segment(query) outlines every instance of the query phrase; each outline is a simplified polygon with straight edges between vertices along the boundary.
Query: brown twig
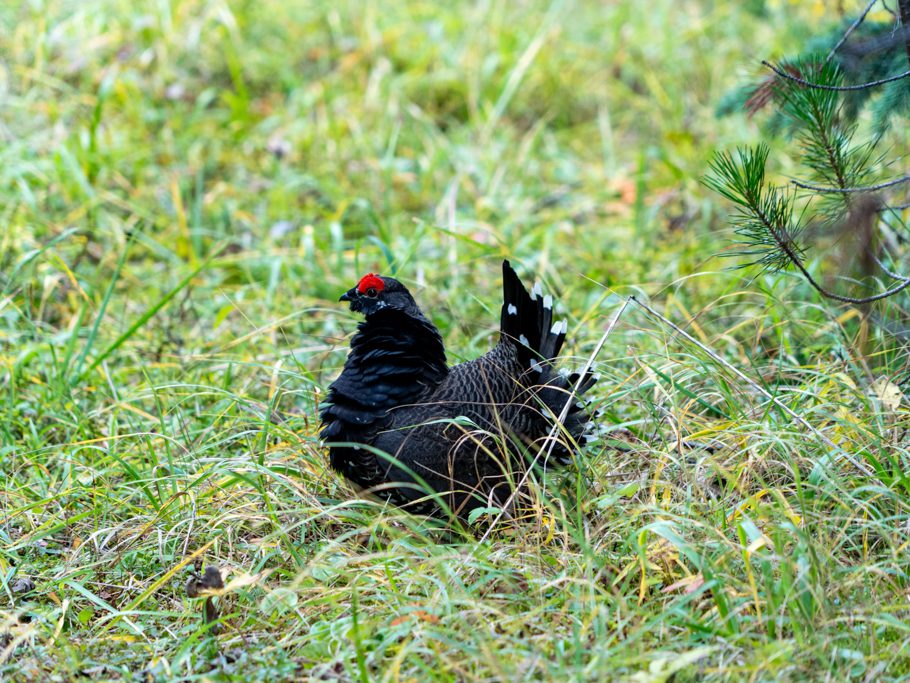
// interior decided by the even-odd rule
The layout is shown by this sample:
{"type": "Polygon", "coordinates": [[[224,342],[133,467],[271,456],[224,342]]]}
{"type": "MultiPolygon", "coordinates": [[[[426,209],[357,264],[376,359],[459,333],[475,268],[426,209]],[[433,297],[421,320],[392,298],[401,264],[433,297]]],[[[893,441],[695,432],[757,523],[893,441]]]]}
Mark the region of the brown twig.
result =
{"type": "Polygon", "coordinates": [[[816,89],[834,91],[855,91],[868,89],[882,85],[905,78],[910,76],[910,69],[900,74],[882,79],[865,83],[842,86],[836,86],[816,83],[788,73],[766,60],[762,60],[762,64],[770,69],[779,76],[785,79],[792,81],[809,88],[816,89]]]}
{"type": "Polygon", "coordinates": [[[901,177],[874,185],[842,188],[837,188],[826,186],[820,186],[811,184],[796,180],[790,182],[797,187],[820,193],[843,193],[845,194],[871,192],[892,187],[901,183],[910,182],[910,173],[901,177]]]}

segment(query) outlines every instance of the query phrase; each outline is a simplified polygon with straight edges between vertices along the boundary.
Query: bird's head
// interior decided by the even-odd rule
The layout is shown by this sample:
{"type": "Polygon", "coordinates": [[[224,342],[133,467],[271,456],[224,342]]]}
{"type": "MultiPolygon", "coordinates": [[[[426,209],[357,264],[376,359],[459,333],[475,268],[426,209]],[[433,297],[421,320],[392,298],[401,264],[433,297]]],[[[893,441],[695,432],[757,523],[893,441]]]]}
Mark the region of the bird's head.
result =
{"type": "Polygon", "coordinates": [[[414,316],[423,317],[416,303],[407,288],[394,278],[380,276],[369,272],[357,284],[342,295],[339,300],[349,302],[351,311],[362,313],[369,316],[382,310],[395,309],[414,316]]]}

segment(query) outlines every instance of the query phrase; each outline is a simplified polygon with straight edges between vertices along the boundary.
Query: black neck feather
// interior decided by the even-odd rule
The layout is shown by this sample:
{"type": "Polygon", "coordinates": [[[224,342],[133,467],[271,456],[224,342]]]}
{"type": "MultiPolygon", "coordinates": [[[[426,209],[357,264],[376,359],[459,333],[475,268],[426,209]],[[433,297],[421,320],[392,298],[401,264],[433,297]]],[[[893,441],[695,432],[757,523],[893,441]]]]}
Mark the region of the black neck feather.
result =
{"type": "Polygon", "coordinates": [[[327,403],[321,412],[324,425],[323,438],[340,440],[344,433],[352,429],[359,432],[368,431],[394,407],[415,402],[424,394],[438,385],[448,373],[443,342],[438,330],[422,315],[418,317],[396,309],[383,309],[369,316],[359,327],[351,342],[351,348],[341,375],[330,387],[327,403]]]}

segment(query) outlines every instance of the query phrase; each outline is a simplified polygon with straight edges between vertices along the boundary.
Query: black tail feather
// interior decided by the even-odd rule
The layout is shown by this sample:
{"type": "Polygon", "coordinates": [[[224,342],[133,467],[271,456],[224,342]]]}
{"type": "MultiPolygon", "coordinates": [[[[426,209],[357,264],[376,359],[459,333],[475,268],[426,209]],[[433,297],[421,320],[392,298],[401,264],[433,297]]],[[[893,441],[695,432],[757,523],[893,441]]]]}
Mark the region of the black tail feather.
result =
{"type": "Polygon", "coordinates": [[[558,356],[565,339],[567,326],[564,320],[553,323],[553,301],[551,295],[543,296],[538,285],[529,293],[520,280],[517,274],[506,259],[503,263],[503,304],[501,314],[501,335],[515,344],[520,360],[525,367],[540,372],[558,356]]]}
{"type": "Polygon", "coordinates": [[[555,461],[564,463],[570,460],[576,444],[592,440],[596,437],[588,404],[581,396],[596,383],[597,376],[590,372],[584,374],[557,372],[554,362],[560,352],[566,337],[567,324],[563,320],[553,323],[553,301],[551,295],[544,296],[537,284],[529,294],[508,261],[503,261],[503,303],[501,315],[501,338],[513,344],[517,352],[519,361],[530,379],[527,397],[530,403],[545,408],[554,417],[560,416],[568,403],[560,434],[556,435],[557,442],[550,452],[555,461]]]}

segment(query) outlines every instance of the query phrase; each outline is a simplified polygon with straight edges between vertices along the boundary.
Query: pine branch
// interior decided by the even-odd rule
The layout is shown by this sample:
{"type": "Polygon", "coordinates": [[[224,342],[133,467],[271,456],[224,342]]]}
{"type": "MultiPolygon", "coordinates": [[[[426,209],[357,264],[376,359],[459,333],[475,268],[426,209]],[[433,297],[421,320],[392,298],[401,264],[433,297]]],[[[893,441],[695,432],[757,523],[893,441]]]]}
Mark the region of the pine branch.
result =
{"type": "Polygon", "coordinates": [[[889,289],[876,295],[865,297],[851,297],[838,294],[829,290],[816,281],[786,241],[778,239],[779,232],[770,221],[770,217],[757,213],[757,217],[763,222],[770,234],[774,236],[781,250],[786,254],[790,261],[800,272],[809,284],[825,297],[844,303],[859,305],[868,304],[895,295],[910,286],[910,277],[903,278],[900,283],[889,289]]]}
{"type": "MultiPolygon", "coordinates": [[[[850,147],[856,125],[845,125],[840,96],[835,91],[812,89],[781,82],[775,92],[778,99],[782,101],[782,111],[797,125],[796,136],[803,150],[802,160],[816,174],[813,179],[842,189],[862,185],[869,173],[871,147],[850,147]]],[[[817,83],[833,86],[839,84],[842,78],[842,71],[838,65],[799,60],[785,66],[788,73],[801,75],[812,73],[817,83]]],[[[836,200],[824,200],[818,211],[832,221],[839,220],[845,211],[851,212],[853,200],[850,194],[839,194],[836,200]]]]}
{"type": "Polygon", "coordinates": [[[878,23],[863,25],[876,0],[870,0],[861,15],[841,33],[822,38],[799,59],[776,64],[761,62],[775,74],[753,89],[744,105],[751,114],[772,99],[778,103],[777,128],[789,118],[789,129],[799,146],[801,163],[810,170],[808,181],[792,180],[791,191],[765,183],[765,167],[769,152],[767,145],[737,150],[736,155],[716,154],[703,182],[738,206],[732,222],[745,249],[735,253],[751,257],[751,263],[767,270],[796,269],[815,290],[828,299],[855,305],[869,304],[894,295],[910,287],[910,278],[890,269],[881,261],[877,238],[883,209],[900,210],[909,205],[886,207],[877,192],[910,182],[910,174],[875,184],[873,173],[884,161],[875,151],[879,138],[857,145],[853,143],[859,113],[879,87],[885,86],[883,95],[875,100],[876,105],[890,105],[883,118],[874,110],[879,135],[885,130],[892,114],[910,109],[910,69],[893,76],[904,57],[894,50],[903,44],[910,63],[910,0],[900,0],[901,26],[878,23]],[[811,275],[804,261],[804,249],[796,239],[803,230],[803,216],[794,221],[796,201],[804,208],[811,208],[811,221],[829,233],[856,238],[857,265],[866,276],[882,271],[894,285],[872,296],[858,297],[841,295],[825,287],[811,275]],[[844,72],[851,74],[852,85],[843,84],[844,72]],[[815,196],[803,199],[806,190],[815,196]]]}
{"type": "Polygon", "coordinates": [[[816,281],[801,259],[801,249],[792,236],[800,230],[799,224],[792,224],[792,202],[765,184],[765,166],[770,150],[767,145],[761,144],[753,150],[748,148],[738,148],[736,158],[729,154],[721,153],[716,154],[710,165],[710,173],[702,180],[705,184],[736,204],[740,210],[740,217],[746,219],[741,222],[737,230],[754,248],[752,254],[768,248],[768,237],[777,249],[777,253],[767,253],[753,264],[762,264],[767,269],[784,269],[776,266],[782,263],[794,266],[814,289],[827,298],[844,303],[857,305],[868,304],[894,295],[910,286],[910,277],[896,276],[901,282],[885,291],[868,297],[851,297],[838,294],[826,288],[816,281]]]}
{"type": "Polygon", "coordinates": [[[907,279],[907,276],[905,276],[890,270],[879,258],[877,255],[871,254],[872,258],[882,271],[886,273],[890,277],[894,279],[901,280],[907,279]]]}
{"type": "Polygon", "coordinates": [[[793,218],[793,197],[765,184],[765,166],[770,150],[767,145],[761,144],[753,150],[746,148],[738,148],[735,156],[724,153],[716,153],[710,164],[710,171],[703,179],[704,184],[725,197],[739,207],[738,215],[734,223],[744,249],[731,253],[731,256],[747,256],[753,259],[743,266],[760,266],[763,270],[778,271],[786,269],[792,262],[791,256],[798,255],[802,250],[797,240],[801,227],[793,218]],[[780,244],[786,245],[786,249],[781,249],[780,244]]]}
{"type": "Polygon", "coordinates": [[[843,45],[849,37],[863,22],[872,8],[879,0],[871,0],[862,13],[849,27],[837,43],[830,51],[825,60],[826,63],[832,59],[836,53],[843,45]]]}
{"type": "Polygon", "coordinates": [[[827,85],[810,81],[794,75],[790,74],[766,60],[762,60],[761,64],[772,70],[775,74],[784,79],[792,81],[808,88],[838,92],[866,90],[906,78],[910,75],[910,69],[900,74],[893,76],[866,83],[842,86],[827,85]]]}
{"type": "Polygon", "coordinates": [[[857,187],[848,187],[844,188],[828,187],[814,185],[796,180],[791,181],[794,186],[820,193],[856,193],[873,192],[891,187],[910,181],[910,174],[909,174],[896,179],[873,185],[857,187]]]}

